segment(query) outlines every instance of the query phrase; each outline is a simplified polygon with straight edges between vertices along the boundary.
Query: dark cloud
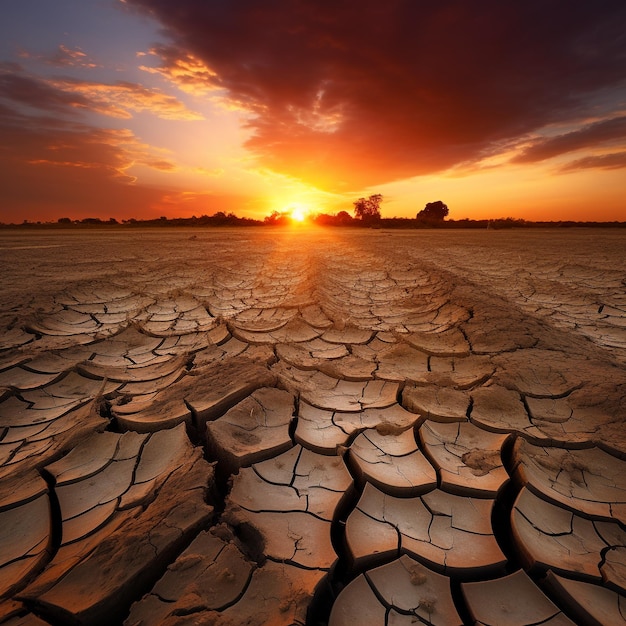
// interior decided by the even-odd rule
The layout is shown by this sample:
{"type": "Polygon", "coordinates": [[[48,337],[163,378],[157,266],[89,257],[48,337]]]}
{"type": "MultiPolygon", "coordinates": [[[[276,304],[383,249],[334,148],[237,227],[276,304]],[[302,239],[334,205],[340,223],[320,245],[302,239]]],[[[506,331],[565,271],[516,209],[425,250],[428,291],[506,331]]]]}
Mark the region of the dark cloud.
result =
{"type": "Polygon", "coordinates": [[[524,163],[542,161],[566,153],[596,146],[611,142],[622,140],[626,137],[626,116],[618,117],[587,125],[578,130],[536,141],[519,155],[513,159],[513,162],[524,163]]]}
{"type": "Polygon", "coordinates": [[[19,73],[12,72],[0,72],[0,97],[21,105],[57,113],[66,113],[72,110],[67,107],[91,108],[89,100],[80,94],[66,92],[50,85],[45,81],[19,73]]]}
{"type": "Polygon", "coordinates": [[[574,160],[563,166],[560,171],[568,172],[584,169],[598,168],[599,169],[617,169],[626,168],[626,152],[621,152],[598,155],[593,155],[574,160]]]}
{"type": "Polygon", "coordinates": [[[335,188],[352,188],[442,170],[461,163],[476,162],[502,144],[508,144],[551,123],[584,118],[594,94],[625,81],[626,45],[622,27],[626,22],[626,4],[621,0],[586,2],[527,0],[522,2],[447,0],[337,0],[329,4],[305,0],[241,0],[234,2],[215,0],[125,0],[160,20],[169,39],[163,73],[190,56],[203,62],[209,70],[202,78],[210,88],[225,89],[231,103],[253,112],[251,148],[267,167],[335,188]]]}

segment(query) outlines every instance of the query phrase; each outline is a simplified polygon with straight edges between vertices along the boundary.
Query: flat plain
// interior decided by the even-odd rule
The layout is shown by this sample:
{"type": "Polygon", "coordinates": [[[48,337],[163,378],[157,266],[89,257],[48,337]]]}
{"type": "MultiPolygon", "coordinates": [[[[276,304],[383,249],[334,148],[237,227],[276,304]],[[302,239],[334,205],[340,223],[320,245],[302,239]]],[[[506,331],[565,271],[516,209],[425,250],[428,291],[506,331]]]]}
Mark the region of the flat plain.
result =
{"type": "Polygon", "coordinates": [[[626,624],[626,231],[619,229],[426,230],[412,231],[292,228],[184,229],[121,229],[5,230],[0,238],[0,623],[15,626],[71,624],[179,625],[464,624],[507,625],[626,624]]]}

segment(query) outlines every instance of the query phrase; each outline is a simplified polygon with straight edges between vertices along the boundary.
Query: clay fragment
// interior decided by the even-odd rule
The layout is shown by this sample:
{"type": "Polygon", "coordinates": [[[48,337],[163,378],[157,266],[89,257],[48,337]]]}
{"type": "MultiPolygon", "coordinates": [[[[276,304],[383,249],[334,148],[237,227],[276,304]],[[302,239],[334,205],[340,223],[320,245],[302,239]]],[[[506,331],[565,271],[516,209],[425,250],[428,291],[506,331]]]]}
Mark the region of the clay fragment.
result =
{"type": "Polygon", "coordinates": [[[431,420],[438,421],[465,421],[470,403],[470,397],[466,392],[454,389],[432,385],[406,385],[402,392],[402,405],[409,411],[420,414],[431,420]]]}
{"type": "MultiPolygon", "coordinates": [[[[110,463],[99,469],[87,461],[90,456],[78,447],[74,454],[49,467],[62,484],[57,487],[64,530],[63,542],[47,567],[21,594],[23,598],[67,621],[76,620],[93,624],[109,624],[113,616],[122,617],[133,599],[133,590],[138,581],[145,583],[165,568],[173,555],[211,519],[213,508],[204,501],[213,476],[211,466],[204,461],[200,450],[191,446],[182,427],[151,435],[114,435],[118,440],[110,463]]],[[[84,444],[93,448],[94,441],[84,444]]]]}
{"type": "Polygon", "coordinates": [[[508,475],[502,464],[501,449],[507,435],[488,432],[481,429],[468,422],[441,424],[429,420],[423,423],[418,432],[425,450],[431,459],[441,478],[441,489],[461,495],[480,497],[494,497],[508,479],[508,475]]]}
{"type": "Polygon", "coordinates": [[[337,505],[352,482],[349,474],[340,456],[333,459],[319,455],[298,446],[278,456],[243,469],[233,479],[233,484],[227,503],[224,519],[235,528],[246,526],[254,528],[258,536],[258,543],[268,557],[315,569],[328,569],[337,558],[330,541],[330,529],[337,505]]]}
{"type": "Polygon", "coordinates": [[[362,482],[368,481],[387,494],[399,496],[417,495],[434,489],[437,485],[436,474],[433,467],[417,447],[413,430],[409,429],[402,432],[381,432],[375,429],[368,429],[360,433],[350,447],[349,462],[362,482]]]}
{"type": "Polygon", "coordinates": [[[52,523],[50,507],[50,499],[46,483],[38,475],[34,474],[25,480],[21,477],[5,482],[5,489],[11,488],[0,495],[0,598],[6,597],[23,587],[32,575],[45,565],[49,558],[52,542],[52,523]]]}
{"type": "Polygon", "coordinates": [[[254,392],[247,398],[236,405],[216,420],[207,424],[207,445],[212,457],[218,460],[223,471],[229,474],[235,473],[238,469],[263,460],[287,450],[293,445],[289,432],[289,426],[294,414],[294,398],[289,392],[269,387],[264,387],[254,392]]]}
{"type": "Polygon", "coordinates": [[[589,581],[601,582],[603,577],[601,570],[602,564],[607,565],[615,556],[616,564],[621,561],[622,576],[616,571],[612,571],[610,576],[613,585],[626,590],[626,579],[623,575],[626,571],[626,532],[616,523],[603,522],[599,527],[594,522],[537,497],[525,486],[516,500],[511,516],[511,525],[516,544],[521,553],[526,571],[544,572],[549,569],[561,574],[584,578],[589,581]]]}
{"type": "Polygon", "coordinates": [[[525,485],[546,499],[566,508],[594,518],[626,522],[626,485],[623,479],[626,462],[609,454],[598,448],[593,448],[578,450],[567,450],[537,446],[518,438],[513,449],[513,456],[515,463],[515,477],[520,484],[525,485]]]}
{"type": "Polygon", "coordinates": [[[602,586],[560,576],[549,570],[544,583],[547,590],[559,601],[568,608],[568,611],[579,624],[591,624],[595,626],[610,625],[626,625],[626,600],[624,596],[602,586]]]}
{"type": "Polygon", "coordinates": [[[399,498],[386,495],[368,483],[355,510],[348,518],[346,525],[346,542],[355,566],[365,567],[375,563],[383,555],[387,557],[403,552],[416,555],[422,562],[426,561],[435,570],[449,575],[462,573],[501,572],[506,560],[494,537],[490,522],[493,500],[480,500],[447,494],[439,490],[434,490],[419,497],[399,498]]]}
{"type": "Polygon", "coordinates": [[[461,589],[470,613],[476,624],[488,626],[496,624],[500,626],[529,626],[541,623],[551,626],[574,626],[573,622],[566,617],[558,608],[531,580],[521,569],[512,574],[497,579],[478,582],[461,583],[461,589]]]}

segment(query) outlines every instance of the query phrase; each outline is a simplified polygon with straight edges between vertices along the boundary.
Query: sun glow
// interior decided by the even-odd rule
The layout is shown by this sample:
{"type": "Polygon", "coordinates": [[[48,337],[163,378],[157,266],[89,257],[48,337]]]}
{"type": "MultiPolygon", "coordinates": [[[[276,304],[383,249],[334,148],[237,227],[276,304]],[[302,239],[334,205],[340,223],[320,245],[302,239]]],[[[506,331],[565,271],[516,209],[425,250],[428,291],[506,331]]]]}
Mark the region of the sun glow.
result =
{"type": "Polygon", "coordinates": [[[305,205],[300,203],[294,203],[289,206],[285,211],[285,212],[293,222],[300,223],[304,223],[307,219],[311,212],[309,208],[305,205]]]}
{"type": "Polygon", "coordinates": [[[295,207],[291,209],[290,216],[292,220],[299,222],[304,222],[307,216],[305,210],[301,207],[295,207]]]}

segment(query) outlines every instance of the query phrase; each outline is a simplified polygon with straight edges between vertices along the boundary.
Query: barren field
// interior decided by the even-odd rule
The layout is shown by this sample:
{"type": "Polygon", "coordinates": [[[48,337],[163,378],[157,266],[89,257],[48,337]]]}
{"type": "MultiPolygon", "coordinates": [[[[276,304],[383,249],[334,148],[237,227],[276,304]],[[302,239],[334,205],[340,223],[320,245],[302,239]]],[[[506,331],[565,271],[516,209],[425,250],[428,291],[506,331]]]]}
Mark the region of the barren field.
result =
{"type": "Polygon", "coordinates": [[[104,230],[0,231],[0,623],[10,625],[322,625],[507,625],[626,624],[626,232],[620,230],[423,231],[268,229],[111,229],[104,230]]]}

